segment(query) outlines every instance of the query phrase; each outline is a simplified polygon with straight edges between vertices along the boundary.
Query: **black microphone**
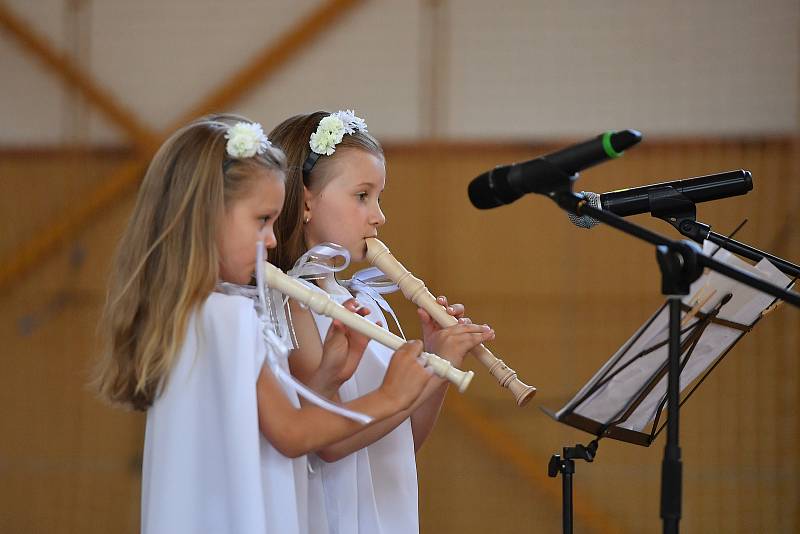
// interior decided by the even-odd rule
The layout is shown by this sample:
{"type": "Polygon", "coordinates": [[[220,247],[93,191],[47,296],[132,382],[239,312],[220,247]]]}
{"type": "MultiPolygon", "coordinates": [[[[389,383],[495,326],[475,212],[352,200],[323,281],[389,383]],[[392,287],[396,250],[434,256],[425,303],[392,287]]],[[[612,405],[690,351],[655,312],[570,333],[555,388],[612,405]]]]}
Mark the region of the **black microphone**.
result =
{"type": "Polygon", "coordinates": [[[580,171],[609,159],[617,158],[628,148],[641,141],[642,137],[640,132],[628,129],[617,132],[608,132],[586,141],[526,162],[498,167],[479,176],[471,181],[468,188],[469,197],[473,205],[480,209],[489,209],[513,202],[527,193],[550,193],[563,186],[580,171]]]}
{"type": "MultiPolygon", "coordinates": [[[[666,191],[670,188],[695,203],[710,201],[745,194],[753,189],[752,176],[751,172],[746,170],[736,170],[679,180],[665,182],[600,194],[589,192],[581,192],[591,206],[614,213],[620,216],[626,216],[652,212],[651,203],[658,194],[666,191]]],[[[586,228],[591,228],[600,222],[586,215],[580,216],[569,213],[569,218],[575,225],[586,228]]]]}

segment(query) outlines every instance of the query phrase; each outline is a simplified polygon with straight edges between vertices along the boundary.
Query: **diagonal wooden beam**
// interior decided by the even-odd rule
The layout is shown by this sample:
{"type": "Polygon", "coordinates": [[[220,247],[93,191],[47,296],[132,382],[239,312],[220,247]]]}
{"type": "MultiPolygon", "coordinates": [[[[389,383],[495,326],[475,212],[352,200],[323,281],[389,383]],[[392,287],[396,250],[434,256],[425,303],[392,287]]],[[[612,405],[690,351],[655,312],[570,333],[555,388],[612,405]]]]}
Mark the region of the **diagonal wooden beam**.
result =
{"type": "Polygon", "coordinates": [[[37,35],[33,29],[21,19],[13,14],[4,4],[0,2],[0,26],[23,47],[54,73],[67,85],[77,90],[110,121],[123,130],[141,152],[152,153],[153,148],[157,146],[157,135],[137,119],[135,115],[118,102],[109,92],[104,89],[68,57],[61,54],[44,38],[37,35]]]}
{"type": "Polygon", "coordinates": [[[58,217],[56,222],[39,233],[33,238],[19,246],[8,258],[0,264],[0,292],[10,286],[22,275],[29,272],[46,257],[63,246],[70,238],[84,229],[104,208],[125,197],[132,191],[133,187],[143,174],[147,163],[144,159],[136,159],[125,163],[107,180],[90,194],[82,204],[58,217]]]}
{"type": "MultiPolygon", "coordinates": [[[[323,33],[335,27],[333,22],[340,19],[363,0],[327,0],[305,17],[292,29],[283,35],[273,44],[269,44],[246,65],[184,114],[178,122],[139,150],[139,160],[124,165],[113,173],[106,182],[90,194],[85,204],[67,211],[59,217],[60,222],[24,243],[0,262],[0,292],[4,291],[16,280],[34,267],[43,258],[77,235],[102,213],[124,197],[140,179],[150,159],[157,148],[172,131],[200,115],[226,108],[252,88],[257,83],[266,79],[293,57],[310,45],[323,33]]],[[[9,11],[0,7],[0,17],[13,21],[9,11]]],[[[64,80],[71,84],[72,76],[64,80]]],[[[92,104],[99,105],[97,101],[91,100],[92,104]]]]}
{"type": "Polygon", "coordinates": [[[292,28],[280,36],[274,45],[267,46],[246,65],[219,87],[204,98],[179,118],[167,132],[175,130],[193,119],[208,113],[222,111],[249,91],[257,84],[265,80],[276,72],[286,63],[332,28],[363,0],[329,0],[322,3],[292,28]]]}
{"type": "MultiPolygon", "coordinates": [[[[555,506],[562,503],[561,480],[548,477],[546,466],[535,462],[529,451],[520,445],[517,438],[503,428],[483,412],[477,404],[460,395],[448,396],[444,413],[455,418],[485,447],[496,456],[516,469],[518,475],[549,498],[555,506]]],[[[576,501],[573,508],[575,517],[597,534],[616,534],[623,530],[619,523],[607,514],[596,508],[584,498],[576,501]]]]}

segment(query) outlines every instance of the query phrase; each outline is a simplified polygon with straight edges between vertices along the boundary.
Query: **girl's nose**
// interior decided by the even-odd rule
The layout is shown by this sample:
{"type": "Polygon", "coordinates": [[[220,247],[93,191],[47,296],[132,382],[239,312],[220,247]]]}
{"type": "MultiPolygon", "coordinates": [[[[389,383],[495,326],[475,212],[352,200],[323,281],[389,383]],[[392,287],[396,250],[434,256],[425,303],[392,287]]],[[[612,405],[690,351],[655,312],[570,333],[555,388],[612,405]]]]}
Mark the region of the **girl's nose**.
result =
{"type": "Polygon", "coordinates": [[[383,212],[379,206],[377,206],[376,210],[373,215],[372,225],[379,227],[386,223],[386,218],[383,212]]]}
{"type": "Polygon", "coordinates": [[[277,245],[277,240],[274,231],[270,230],[264,237],[263,241],[265,248],[270,249],[274,249],[277,245]]]}

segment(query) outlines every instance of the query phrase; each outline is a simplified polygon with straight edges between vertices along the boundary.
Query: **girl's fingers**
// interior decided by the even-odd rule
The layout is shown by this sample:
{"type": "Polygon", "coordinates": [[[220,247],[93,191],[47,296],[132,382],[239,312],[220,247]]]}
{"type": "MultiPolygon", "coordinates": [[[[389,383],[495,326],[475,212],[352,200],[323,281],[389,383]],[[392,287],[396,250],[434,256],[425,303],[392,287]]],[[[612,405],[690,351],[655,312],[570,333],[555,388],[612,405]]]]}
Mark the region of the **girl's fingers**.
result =
{"type": "Polygon", "coordinates": [[[420,322],[423,328],[431,328],[437,326],[435,322],[428,312],[422,308],[418,308],[417,312],[420,319],[420,322]]]}
{"type": "Polygon", "coordinates": [[[350,311],[358,314],[362,316],[365,316],[370,314],[369,308],[360,304],[356,299],[351,298],[344,302],[343,306],[350,311]]]}
{"type": "Polygon", "coordinates": [[[465,323],[463,324],[457,324],[442,330],[445,335],[457,335],[467,333],[494,333],[493,329],[487,325],[481,325],[470,323],[465,323]]]}
{"type": "Polygon", "coordinates": [[[453,304],[449,306],[448,305],[447,310],[449,314],[454,316],[454,317],[458,318],[462,317],[465,311],[463,304],[453,304]]]}
{"type": "Polygon", "coordinates": [[[450,305],[446,297],[444,296],[440,296],[435,300],[438,304],[444,307],[447,313],[457,318],[461,318],[463,315],[465,310],[463,304],[454,304],[450,305]]]}
{"type": "Polygon", "coordinates": [[[452,315],[456,312],[455,311],[454,307],[449,305],[448,302],[447,298],[444,296],[439,296],[436,300],[438,304],[439,304],[444,307],[448,314],[452,315]]]}
{"type": "Polygon", "coordinates": [[[337,335],[345,332],[345,325],[338,320],[333,320],[330,328],[329,328],[324,342],[326,343],[330,339],[337,335]]]}

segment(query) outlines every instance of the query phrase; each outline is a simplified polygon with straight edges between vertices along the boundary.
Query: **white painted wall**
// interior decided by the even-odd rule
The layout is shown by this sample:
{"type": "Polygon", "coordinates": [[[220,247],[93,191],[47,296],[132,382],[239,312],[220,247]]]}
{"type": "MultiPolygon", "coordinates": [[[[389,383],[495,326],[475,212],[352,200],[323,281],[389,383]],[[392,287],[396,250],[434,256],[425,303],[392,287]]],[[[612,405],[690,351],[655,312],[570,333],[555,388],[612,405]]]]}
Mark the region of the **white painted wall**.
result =
{"type": "Polygon", "coordinates": [[[800,2],[789,0],[762,2],[747,0],[677,0],[666,2],[647,0],[531,2],[522,0],[506,3],[502,10],[493,2],[451,2],[453,53],[448,95],[449,133],[459,137],[523,137],[633,127],[652,134],[731,135],[796,131],[798,127],[800,24],[800,2]]]}
{"type": "MultiPolygon", "coordinates": [[[[230,108],[271,126],[293,113],[352,106],[369,121],[370,129],[384,140],[414,140],[435,132],[448,139],[526,139],[584,135],[611,128],[635,127],[650,135],[730,136],[797,133],[800,127],[800,3],[795,0],[732,0],[620,1],[441,0],[437,9],[430,0],[367,0],[290,64],[230,108]]],[[[153,129],[164,129],[311,10],[322,0],[171,0],[132,2],[125,0],[6,0],[5,5],[61,50],[74,54],[76,39],[89,45],[76,59],[105,87],[153,129]],[[75,35],[75,16],[82,34],[75,35]],[[76,15],[68,5],[80,5],[76,15]]],[[[0,145],[53,145],[79,137],[101,144],[125,143],[124,135],[96,114],[75,113],[75,100],[6,33],[0,32],[0,113],[5,119],[0,130],[0,145]]]]}

